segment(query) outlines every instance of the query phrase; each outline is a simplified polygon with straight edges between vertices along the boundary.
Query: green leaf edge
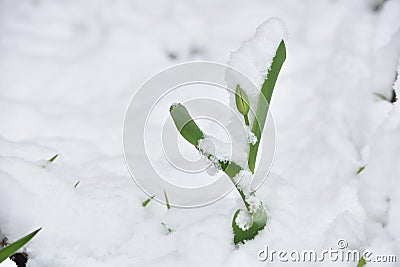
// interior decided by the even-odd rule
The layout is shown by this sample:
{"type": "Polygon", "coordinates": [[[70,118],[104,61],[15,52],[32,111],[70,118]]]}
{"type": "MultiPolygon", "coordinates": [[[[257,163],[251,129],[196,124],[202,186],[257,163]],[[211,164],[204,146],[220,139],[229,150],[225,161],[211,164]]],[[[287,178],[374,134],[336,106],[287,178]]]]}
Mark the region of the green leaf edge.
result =
{"type": "Polygon", "coordinates": [[[31,233],[12,243],[0,250],[0,263],[7,259],[32,239],[42,228],[40,228],[31,233]]]}
{"type": "Polygon", "coordinates": [[[51,163],[52,163],[56,160],[59,155],[60,154],[56,154],[47,161],[51,163]]]}
{"type": "Polygon", "coordinates": [[[357,265],[357,267],[362,267],[367,264],[364,258],[365,257],[361,257],[357,265]]]}
{"type": "MultiPolygon", "coordinates": [[[[254,144],[250,145],[248,162],[248,166],[251,172],[254,173],[256,159],[260,140],[268,112],[269,104],[271,100],[273,91],[280,71],[283,64],[286,59],[286,49],[284,41],[282,40],[278,47],[265,81],[264,81],[258,101],[256,115],[252,127],[252,131],[256,136],[258,141],[254,144]]],[[[170,109],[170,113],[177,128],[182,136],[190,143],[198,149],[199,141],[204,138],[204,134],[191,117],[188,111],[183,105],[178,103],[171,106],[170,109]]],[[[254,238],[260,230],[264,229],[267,217],[264,208],[262,210],[266,219],[254,224],[246,231],[241,230],[236,224],[235,220],[240,210],[237,210],[233,218],[232,224],[234,235],[234,243],[237,244],[254,238]]],[[[233,162],[220,162],[222,170],[231,178],[241,171],[241,167],[233,162]]],[[[247,203],[243,192],[238,188],[237,188],[246,207],[248,210],[248,203],[247,203]]]]}
{"type": "Polygon", "coordinates": [[[250,144],[249,154],[248,161],[248,166],[251,172],[254,173],[257,154],[262,132],[263,130],[266,119],[268,113],[269,105],[276,82],[282,66],[286,58],[286,47],[284,41],[282,40],[279,45],[276,52],[266,78],[262,86],[260,95],[258,101],[255,118],[252,127],[252,131],[257,138],[257,142],[254,144],[250,144]]]}
{"type": "Polygon", "coordinates": [[[253,224],[248,230],[244,231],[236,224],[236,219],[241,209],[238,209],[235,213],[233,217],[232,223],[232,227],[234,235],[234,244],[237,245],[240,243],[244,243],[244,241],[253,240],[258,233],[258,232],[264,229],[266,225],[267,218],[265,210],[262,206],[261,209],[254,214],[252,214],[252,216],[256,216],[258,217],[253,217],[253,224]],[[261,212],[261,215],[256,213],[261,212]]]}
{"type": "Polygon", "coordinates": [[[171,208],[167,195],[166,191],[164,189],[164,195],[166,203],[166,206],[168,210],[171,208]]]}

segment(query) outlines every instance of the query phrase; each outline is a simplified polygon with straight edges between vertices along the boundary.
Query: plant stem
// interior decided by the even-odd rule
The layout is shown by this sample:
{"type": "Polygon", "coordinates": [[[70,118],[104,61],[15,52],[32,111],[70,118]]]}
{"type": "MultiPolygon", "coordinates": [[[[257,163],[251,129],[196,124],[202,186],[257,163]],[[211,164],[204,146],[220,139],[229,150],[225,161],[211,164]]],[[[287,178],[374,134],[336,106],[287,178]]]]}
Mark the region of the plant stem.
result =
{"type": "MultiPolygon", "coordinates": [[[[199,151],[199,141],[204,138],[204,134],[198,126],[194,121],[190,115],[187,109],[181,104],[174,104],[170,109],[170,113],[177,128],[182,136],[189,142],[199,151]]],[[[242,190],[238,188],[233,179],[239,172],[243,170],[239,165],[234,162],[230,161],[224,161],[218,160],[218,164],[221,166],[221,170],[225,172],[231,179],[239,193],[247,209],[249,209],[249,206],[245,199],[245,196],[242,190]]],[[[210,160],[214,156],[204,151],[200,151],[210,160]]]]}
{"type": "MultiPolygon", "coordinates": [[[[242,199],[247,210],[250,211],[249,209],[249,205],[246,201],[245,195],[244,194],[242,190],[236,185],[234,180],[233,179],[239,172],[243,170],[240,166],[233,162],[232,161],[228,162],[218,160],[219,165],[221,166],[221,170],[225,172],[231,179],[232,182],[239,193],[242,199]]],[[[211,159],[212,155],[207,153],[206,155],[208,159],[211,159]]]]}

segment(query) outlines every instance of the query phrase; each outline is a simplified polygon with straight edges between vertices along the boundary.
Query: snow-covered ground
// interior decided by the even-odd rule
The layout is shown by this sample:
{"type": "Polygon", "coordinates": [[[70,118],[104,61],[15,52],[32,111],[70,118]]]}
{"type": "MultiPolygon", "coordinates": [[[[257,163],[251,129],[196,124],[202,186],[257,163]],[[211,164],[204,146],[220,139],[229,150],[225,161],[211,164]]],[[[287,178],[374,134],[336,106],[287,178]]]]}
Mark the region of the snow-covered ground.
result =
{"type": "MultiPolygon", "coordinates": [[[[14,240],[40,227],[42,231],[26,247],[30,257],[28,266],[271,266],[288,265],[280,262],[259,262],[257,252],[267,246],[274,250],[310,249],[321,250],[335,247],[338,239],[345,238],[351,249],[369,249],[379,255],[396,255],[400,262],[400,216],[398,212],[400,201],[400,106],[381,99],[375,93],[391,98],[393,87],[400,93],[400,80],[394,85],[399,66],[400,44],[400,0],[260,1],[118,1],[23,1],[1,0],[0,5],[0,236],[14,240]],[[195,60],[205,60],[226,63],[230,53],[253,35],[257,26],[270,17],[277,17],[284,22],[288,32],[287,56],[273,96],[272,107],[276,129],[276,154],[271,173],[257,194],[266,206],[268,215],[267,227],[252,241],[238,247],[233,246],[231,222],[238,196],[234,192],[215,204],[196,209],[167,209],[153,200],[145,209],[141,204],[147,197],[132,180],[125,164],[122,150],[122,126],[126,108],[136,89],[151,75],[174,64],[195,60]],[[46,168],[41,168],[42,162],[57,153],[61,156],[46,168]],[[174,230],[170,235],[161,222],[174,230]],[[357,176],[357,170],[365,165],[366,169],[357,176]]],[[[357,266],[355,262],[323,262],[317,266],[357,266]]],[[[399,266],[394,263],[379,264],[369,263],[365,266],[399,266]]]]}

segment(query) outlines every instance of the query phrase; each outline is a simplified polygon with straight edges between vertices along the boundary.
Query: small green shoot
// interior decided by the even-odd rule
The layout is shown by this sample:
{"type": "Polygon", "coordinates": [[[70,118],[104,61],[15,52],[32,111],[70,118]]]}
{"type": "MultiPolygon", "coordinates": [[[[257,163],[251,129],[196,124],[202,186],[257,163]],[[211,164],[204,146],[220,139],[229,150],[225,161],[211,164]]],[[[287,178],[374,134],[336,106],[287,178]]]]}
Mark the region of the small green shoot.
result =
{"type": "Polygon", "coordinates": [[[396,92],[393,88],[392,93],[392,94],[390,98],[380,93],[374,92],[374,95],[381,99],[382,100],[387,101],[391,103],[395,103],[397,101],[397,97],[396,92]]]}
{"type": "Polygon", "coordinates": [[[80,182],[81,181],[77,181],[74,186],[74,188],[77,188],[79,186],[80,182]]]}
{"type": "Polygon", "coordinates": [[[248,127],[249,125],[248,113],[250,108],[248,97],[244,90],[241,88],[239,84],[238,84],[236,88],[235,97],[236,106],[240,114],[241,113],[243,115],[245,122],[245,123],[248,127]]]}
{"type": "Polygon", "coordinates": [[[51,159],[46,160],[42,160],[41,162],[41,166],[42,168],[46,168],[51,164],[57,159],[59,155],[57,154],[55,154],[55,155],[50,158],[51,159]]]}
{"type": "Polygon", "coordinates": [[[166,206],[168,210],[171,208],[167,195],[166,191],[164,189],[164,195],[166,203],[166,206]]]}
{"type": "Polygon", "coordinates": [[[56,154],[48,160],[49,163],[53,163],[57,158],[57,157],[60,155],[56,154]]]}
{"type": "Polygon", "coordinates": [[[40,228],[35,231],[16,241],[12,243],[0,250],[0,263],[2,262],[8,258],[12,255],[18,250],[31,240],[41,229],[42,228],[40,228]]]}
{"type": "Polygon", "coordinates": [[[361,258],[358,263],[357,267],[362,267],[367,264],[364,258],[365,257],[361,257],[361,258]]]}
{"type": "Polygon", "coordinates": [[[147,206],[154,197],[155,196],[151,196],[151,197],[142,202],[142,206],[145,207],[147,206]]]}
{"type": "Polygon", "coordinates": [[[374,91],[374,95],[378,97],[382,100],[389,101],[389,99],[385,96],[382,94],[375,92],[374,91]]]}
{"type": "Polygon", "coordinates": [[[167,230],[168,234],[170,234],[174,232],[174,230],[166,225],[165,223],[161,222],[161,225],[164,226],[165,230],[167,230]]]}
{"type": "Polygon", "coordinates": [[[366,167],[366,165],[362,166],[358,169],[356,173],[357,175],[364,171],[366,167]]]}
{"type": "MultiPolygon", "coordinates": [[[[265,124],[272,95],[280,70],[286,58],[286,49],[283,39],[279,44],[266,78],[262,86],[258,100],[256,112],[251,131],[257,137],[257,142],[249,145],[248,166],[249,170],[254,174],[257,153],[262,132],[265,124]]],[[[254,238],[260,230],[265,228],[267,217],[264,206],[261,204],[256,210],[252,210],[248,201],[242,189],[235,184],[240,195],[247,210],[246,211],[251,218],[252,224],[244,230],[240,226],[236,221],[241,210],[237,210],[233,218],[232,225],[234,236],[234,241],[235,245],[254,238]]],[[[194,121],[185,107],[181,104],[173,104],[170,108],[170,114],[174,122],[176,127],[182,136],[198,150],[211,160],[214,156],[200,150],[199,144],[205,135],[194,121]]],[[[250,108],[247,95],[238,83],[236,88],[235,97],[236,106],[239,112],[244,116],[245,124],[249,126],[248,113],[250,108]]],[[[219,167],[234,181],[235,176],[243,169],[239,165],[232,161],[222,161],[218,160],[219,167]]],[[[165,190],[164,193],[168,210],[170,207],[165,190]]]]}

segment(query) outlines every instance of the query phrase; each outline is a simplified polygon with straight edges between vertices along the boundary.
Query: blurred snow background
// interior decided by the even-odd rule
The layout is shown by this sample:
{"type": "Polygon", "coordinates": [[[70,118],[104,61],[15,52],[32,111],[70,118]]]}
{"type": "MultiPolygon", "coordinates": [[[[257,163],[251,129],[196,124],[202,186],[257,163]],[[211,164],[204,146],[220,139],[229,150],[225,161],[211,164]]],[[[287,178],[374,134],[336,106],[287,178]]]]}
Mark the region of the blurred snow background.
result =
{"type": "MultiPolygon", "coordinates": [[[[374,93],[378,93],[390,99],[399,67],[400,39],[400,1],[353,0],[261,1],[110,1],[22,1],[0,0],[0,235],[14,240],[39,227],[44,228],[27,247],[30,257],[29,266],[279,266],[279,262],[259,263],[256,252],[267,245],[272,249],[325,249],[335,246],[338,238],[345,238],[352,249],[370,249],[378,254],[395,254],[399,258],[400,219],[399,215],[400,139],[400,106],[378,98],[374,93]],[[235,193],[213,205],[199,209],[166,211],[164,206],[153,201],[144,209],[140,204],[146,197],[136,186],[129,175],[122,154],[122,125],[125,110],[134,92],[146,78],[168,66],[193,60],[207,60],[226,63],[230,54],[255,32],[256,27],[270,17],[279,17],[288,28],[287,60],[281,72],[273,98],[272,109],[277,130],[277,150],[272,172],[258,194],[267,207],[269,216],[267,227],[255,240],[236,249],[232,244],[231,221],[234,210],[235,193]],[[61,154],[55,163],[45,169],[40,167],[40,160],[47,159],[57,153],[61,154]],[[162,221],[176,231],[168,235],[162,221]],[[355,174],[362,165],[368,165],[360,175],[355,174]]],[[[356,263],[334,263],[334,266],[356,266],[356,263]]],[[[398,80],[395,89],[400,90],[398,80]]]]}

